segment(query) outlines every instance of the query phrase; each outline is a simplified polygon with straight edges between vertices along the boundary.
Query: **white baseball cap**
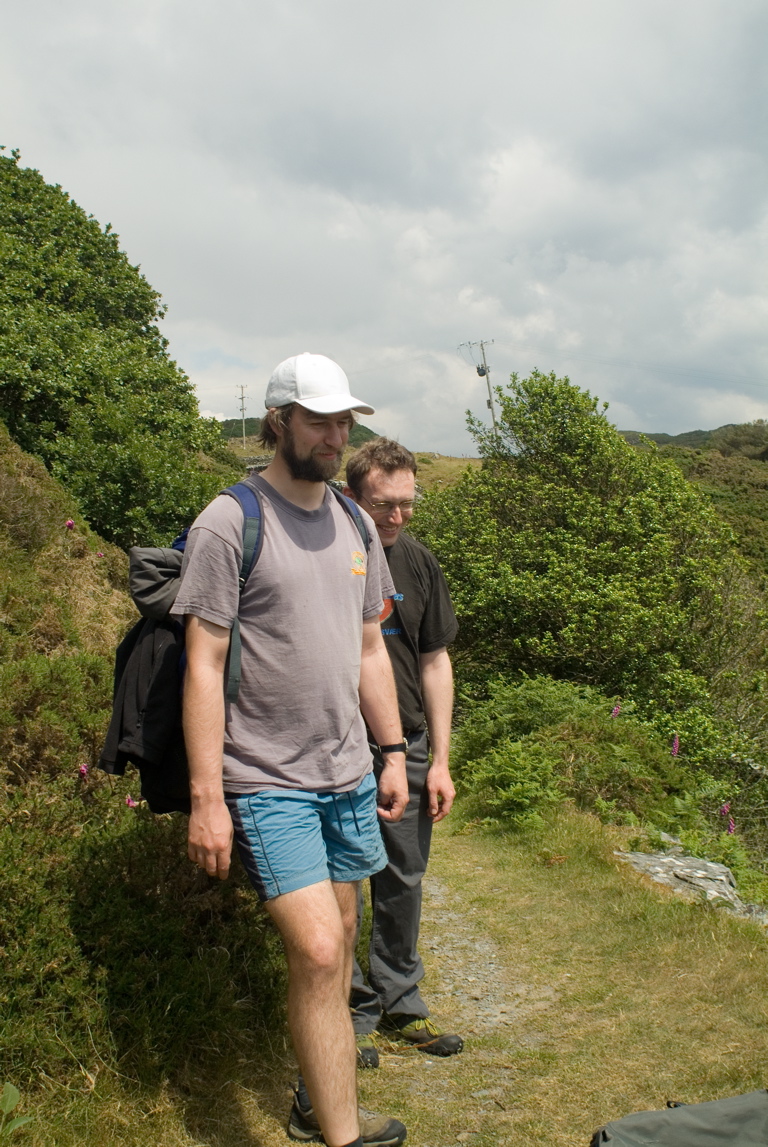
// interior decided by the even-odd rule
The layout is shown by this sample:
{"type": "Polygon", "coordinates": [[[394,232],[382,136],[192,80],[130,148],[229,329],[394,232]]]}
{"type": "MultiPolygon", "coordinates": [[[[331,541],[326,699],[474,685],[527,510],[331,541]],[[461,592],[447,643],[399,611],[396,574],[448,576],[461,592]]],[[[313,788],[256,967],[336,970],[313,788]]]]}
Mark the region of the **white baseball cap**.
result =
{"type": "Polygon", "coordinates": [[[268,383],[265,401],[265,408],[280,407],[296,402],[312,412],[326,414],[339,411],[354,410],[364,414],[374,414],[374,408],[351,395],[347,376],[338,364],[325,356],[306,352],[284,360],[276,367],[268,383]]]}

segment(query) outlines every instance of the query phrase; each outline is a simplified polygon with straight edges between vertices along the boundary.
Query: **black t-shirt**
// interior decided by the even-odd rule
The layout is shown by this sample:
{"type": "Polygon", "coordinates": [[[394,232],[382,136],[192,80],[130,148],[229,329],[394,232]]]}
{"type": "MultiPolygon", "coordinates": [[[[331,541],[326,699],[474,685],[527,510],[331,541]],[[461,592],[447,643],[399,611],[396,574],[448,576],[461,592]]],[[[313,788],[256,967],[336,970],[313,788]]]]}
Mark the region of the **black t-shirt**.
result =
{"type": "Polygon", "coordinates": [[[418,654],[432,652],[450,644],[455,638],[458,628],[447,585],[436,558],[426,547],[406,533],[402,533],[394,545],[383,547],[396,590],[395,599],[386,602],[381,617],[382,631],[392,664],[397,688],[401,720],[405,732],[420,728],[424,722],[424,716],[418,654]]]}

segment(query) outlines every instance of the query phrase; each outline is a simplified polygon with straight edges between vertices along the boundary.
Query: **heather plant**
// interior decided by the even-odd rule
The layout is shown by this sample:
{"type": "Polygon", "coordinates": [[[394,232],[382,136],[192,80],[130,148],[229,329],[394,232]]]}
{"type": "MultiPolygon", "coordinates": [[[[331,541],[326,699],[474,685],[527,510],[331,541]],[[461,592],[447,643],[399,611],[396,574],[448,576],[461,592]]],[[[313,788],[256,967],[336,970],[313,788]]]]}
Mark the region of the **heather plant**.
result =
{"type": "Polygon", "coordinates": [[[635,824],[661,822],[665,829],[704,825],[698,802],[700,779],[679,756],[679,742],[668,741],[635,713],[633,705],[614,702],[593,688],[540,677],[516,682],[493,681],[487,699],[471,707],[455,739],[452,761],[461,789],[470,795],[473,811],[521,828],[567,798],[582,810],[594,812],[607,821],[635,824]]]}
{"type": "Polygon", "coordinates": [[[0,865],[3,893],[0,923],[0,1072],[19,1082],[69,1086],[74,1075],[92,1085],[106,1073],[155,1088],[202,1063],[212,1066],[229,1056],[259,1056],[259,1039],[280,1013],[282,966],[276,936],[239,874],[224,887],[197,873],[186,857],[185,818],[152,817],[139,799],[137,774],[114,780],[95,769],[110,714],[114,649],[136,613],[125,591],[127,557],[91,533],[71,495],[0,430],[0,606],[0,865]]]}
{"type": "Polygon", "coordinates": [[[213,882],[190,865],[186,855],[186,817],[154,817],[137,798],[136,775],[115,781],[94,770],[76,770],[7,791],[0,823],[0,862],[4,875],[4,911],[0,926],[0,945],[4,953],[0,977],[0,1070],[19,1080],[34,1081],[42,1071],[50,1080],[65,1082],[75,1067],[94,1076],[103,1071],[116,1072],[150,1087],[226,1055],[254,1054],[259,1035],[281,1017],[283,969],[278,938],[238,869],[228,883],[213,882]]]}

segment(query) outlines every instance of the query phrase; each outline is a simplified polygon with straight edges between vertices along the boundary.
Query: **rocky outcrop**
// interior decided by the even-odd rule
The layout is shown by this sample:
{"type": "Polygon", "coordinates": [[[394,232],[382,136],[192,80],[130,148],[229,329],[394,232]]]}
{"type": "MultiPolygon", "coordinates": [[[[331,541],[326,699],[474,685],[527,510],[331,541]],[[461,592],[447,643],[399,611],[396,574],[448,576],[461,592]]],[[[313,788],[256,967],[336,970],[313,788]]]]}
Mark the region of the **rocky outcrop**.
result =
{"type": "Polygon", "coordinates": [[[691,899],[702,899],[717,906],[721,906],[739,916],[751,918],[768,929],[768,910],[746,903],[738,895],[735,879],[730,869],[726,865],[683,854],[682,848],[674,838],[668,837],[669,851],[650,853],[616,851],[616,856],[653,880],[670,888],[676,893],[691,899]]]}

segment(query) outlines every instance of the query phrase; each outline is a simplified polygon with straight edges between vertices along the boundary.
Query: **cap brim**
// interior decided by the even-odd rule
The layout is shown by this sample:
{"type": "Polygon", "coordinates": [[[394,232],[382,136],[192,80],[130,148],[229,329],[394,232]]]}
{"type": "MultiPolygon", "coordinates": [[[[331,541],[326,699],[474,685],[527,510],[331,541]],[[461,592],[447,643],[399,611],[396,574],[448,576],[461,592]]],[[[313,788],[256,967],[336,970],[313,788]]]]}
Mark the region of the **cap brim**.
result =
{"type": "Polygon", "coordinates": [[[375,414],[374,408],[346,392],[314,398],[298,399],[293,400],[298,404],[312,412],[326,414],[351,410],[364,414],[375,414]]]}

